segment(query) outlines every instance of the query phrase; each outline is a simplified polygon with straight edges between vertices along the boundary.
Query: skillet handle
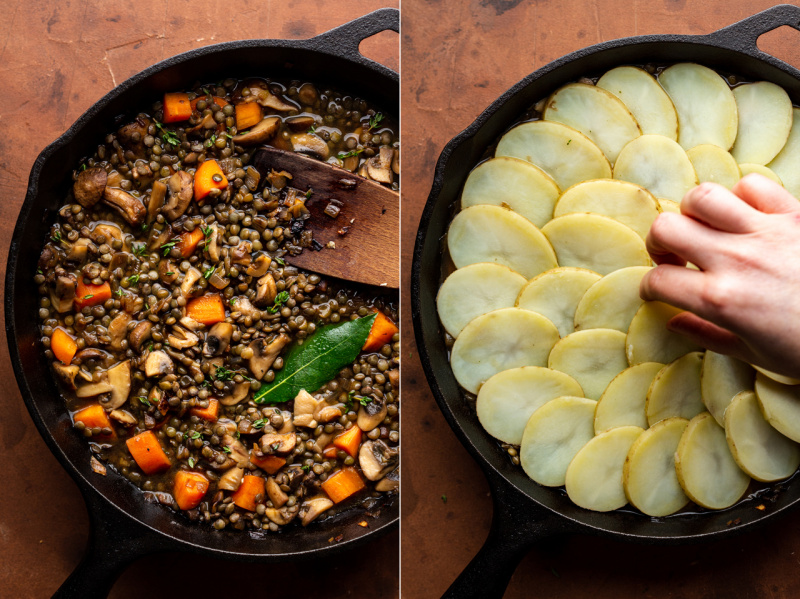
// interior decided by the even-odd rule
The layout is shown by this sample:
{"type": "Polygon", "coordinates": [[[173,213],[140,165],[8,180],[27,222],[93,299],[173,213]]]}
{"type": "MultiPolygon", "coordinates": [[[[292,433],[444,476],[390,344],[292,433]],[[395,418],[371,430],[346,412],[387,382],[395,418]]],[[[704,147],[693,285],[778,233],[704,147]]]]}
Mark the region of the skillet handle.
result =
{"type": "Polygon", "coordinates": [[[800,31],[800,7],[787,4],[783,4],[772,7],[715,32],[705,37],[713,40],[715,44],[759,58],[763,60],[768,57],[774,61],[775,59],[758,48],[757,41],[760,36],[782,26],[789,26],[800,31]]]}
{"type": "Polygon", "coordinates": [[[363,55],[359,52],[359,47],[362,41],[376,34],[386,30],[391,30],[399,33],[400,21],[400,13],[398,9],[390,8],[382,8],[314,37],[311,41],[321,49],[325,48],[332,49],[338,54],[354,59],[363,59],[363,55]]]}

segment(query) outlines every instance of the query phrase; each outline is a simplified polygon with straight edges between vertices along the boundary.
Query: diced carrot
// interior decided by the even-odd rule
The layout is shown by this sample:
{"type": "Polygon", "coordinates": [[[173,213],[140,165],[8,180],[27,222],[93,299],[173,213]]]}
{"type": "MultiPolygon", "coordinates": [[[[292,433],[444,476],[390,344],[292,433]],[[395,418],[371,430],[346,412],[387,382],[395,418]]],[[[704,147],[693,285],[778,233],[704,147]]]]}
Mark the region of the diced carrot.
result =
{"type": "Polygon", "coordinates": [[[286,463],[286,459],[277,456],[269,455],[265,455],[261,457],[256,456],[255,450],[251,450],[250,461],[255,465],[270,474],[274,474],[280,470],[286,463]]]}
{"type": "Polygon", "coordinates": [[[83,281],[83,277],[79,275],[76,291],[76,296],[74,300],[75,309],[78,311],[87,306],[94,306],[103,303],[112,297],[112,293],[109,283],[105,282],[100,285],[86,284],[83,281]]]}
{"type": "Polygon", "coordinates": [[[180,235],[175,246],[181,253],[182,257],[187,258],[191,256],[196,249],[198,244],[203,240],[205,236],[200,227],[197,227],[191,231],[186,231],[180,235]]]}
{"type": "Polygon", "coordinates": [[[384,345],[391,342],[392,338],[399,330],[397,326],[388,318],[382,312],[378,311],[366,342],[361,351],[372,352],[379,351],[384,345]]]}
{"type": "Polygon", "coordinates": [[[362,436],[362,431],[357,425],[353,425],[352,427],[336,437],[333,441],[334,446],[345,451],[351,456],[355,458],[358,452],[362,436]]]}
{"type": "Polygon", "coordinates": [[[198,473],[181,470],[175,476],[173,492],[173,496],[180,509],[185,510],[191,510],[198,506],[209,488],[209,482],[206,477],[198,473]]]}
{"type": "Polygon", "coordinates": [[[326,481],[321,484],[321,487],[335,503],[339,503],[361,490],[365,488],[365,484],[356,470],[350,467],[345,467],[331,475],[326,481]]]}
{"type": "Polygon", "coordinates": [[[217,399],[210,399],[209,404],[207,408],[202,408],[196,407],[191,409],[190,413],[210,422],[214,422],[218,419],[219,403],[217,399]]]}
{"type": "Polygon", "coordinates": [[[335,445],[331,444],[323,450],[322,454],[325,458],[330,459],[334,459],[337,457],[337,453],[338,449],[335,445]]]}
{"type": "Polygon", "coordinates": [[[232,502],[243,509],[250,511],[255,511],[257,506],[256,499],[257,494],[264,495],[266,492],[265,483],[265,479],[260,476],[247,475],[243,477],[241,485],[232,495],[232,502]]]}
{"type": "Polygon", "coordinates": [[[187,316],[205,325],[211,325],[225,320],[225,311],[224,304],[219,294],[209,294],[192,300],[186,305],[187,316]]]}
{"type": "Polygon", "coordinates": [[[226,189],[228,185],[228,181],[218,163],[214,159],[204,161],[197,169],[194,176],[194,198],[199,201],[207,197],[213,189],[218,189],[222,190],[226,189]]]}
{"type": "Polygon", "coordinates": [[[105,438],[116,438],[116,434],[112,425],[104,409],[99,404],[95,404],[82,409],[73,415],[73,422],[82,422],[88,428],[108,428],[112,431],[110,435],[101,435],[105,438]]]}
{"type": "Polygon", "coordinates": [[[187,120],[191,117],[192,109],[187,93],[165,93],[163,103],[163,123],[173,123],[187,120]]]}
{"type": "MultiPolygon", "coordinates": [[[[206,95],[202,95],[192,99],[190,103],[192,112],[193,111],[197,110],[196,106],[200,100],[204,100],[208,101],[208,97],[206,95]]],[[[218,96],[213,96],[214,102],[221,108],[229,104],[225,99],[218,96]]]]}
{"type": "Polygon", "coordinates": [[[51,337],[50,348],[54,355],[62,364],[66,365],[70,364],[77,351],[77,344],[73,338],[61,328],[56,328],[51,337]]]}
{"type": "Polygon", "coordinates": [[[235,114],[237,130],[242,131],[251,127],[260,122],[263,117],[261,106],[255,102],[251,102],[249,103],[243,103],[235,105],[235,114]]]}
{"type": "Polygon", "coordinates": [[[153,474],[166,470],[171,466],[171,462],[169,458],[163,450],[156,436],[153,432],[148,430],[127,440],[126,444],[130,453],[142,471],[148,474],[153,474]]]}

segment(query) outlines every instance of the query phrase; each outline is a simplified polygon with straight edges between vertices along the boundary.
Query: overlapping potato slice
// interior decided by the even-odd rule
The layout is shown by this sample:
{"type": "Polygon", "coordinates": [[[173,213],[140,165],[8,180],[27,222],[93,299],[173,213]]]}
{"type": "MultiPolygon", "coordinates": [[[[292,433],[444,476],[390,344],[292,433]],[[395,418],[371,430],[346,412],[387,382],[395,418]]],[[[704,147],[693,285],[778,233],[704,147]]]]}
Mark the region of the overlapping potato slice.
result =
{"type": "Polygon", "coordinates": [[[794,441],[800,442],[800,385],[785,385],[774,380],[759,372],[756,377],[755,390],[763,414],[767,422],[780,433],[794,441]]]}
{"type": "Polygon", "coordinates": [[[529,282],[521,290],[516,301],[517,307],[537,312],[545,316],[555,324],[563,338],[574,331],[574,319],[576,307],[588,288],[602,278],[596,273],[582,268],[560,267],[540,274],[529,282]]]}
{"type": "Polygon", "coordinates": [[[607,91],[596,86],[582,83],[573,83],[561,87],[549,98],[543,113],[543,120],[557,122],[570,126],[584,134],[598,146],[611,163],[615,161],[621,149],[631,140],[641,135],[641,130],[634,117],[622,101],[607,91]]]}
{"type": "Polygon", "coordinates": [[[679,214],[681,213],[680,207],[680,203],[676,201],[664,198],[660,198],[656,201],[658,201],[659,207],[661,212],[671,212],[679,214]]]}
{"type": "Polygon", "coordinates": [[[739,500],[747,489],[750,479],[738,466],[732,456],[726,440],[725,432],[707,411],[694,417],[684,431],[675,454],[675,463],[678,479],[683,490],[690,499],[699,505],[711,509],[721,509],[731,506],[739,500]]]}
{"type": "Polygon", "coordinates": [[[732,90],[736,101],[738,116],[738,132],[731,152],[736,161],[742,163],[752,163],[765,165],[775,158],[787,141],[792,125],[792,103],[786,91],[771,82],[763,81],[739,85],[732,90]]]}
{"type": "Polygon", "coordinates": [[[594,214],[569,214],[553,219],[542,228],[542,232],[547,238],[555,251],[559,265],[585,268],[604,275],[624,267],[650,264],[650,258],[643,239],[628,227],[610,218],[594,214]]]}
{"type": "Polygon", "coordinates": [[[548,360],[548,367],[569,374],[580,384],[586,397],[597,401],[613,378],[628,367],[625,352],[625,334],[612,329],[592,329],[573,333],[557,342],[553,347],[548,360]]]}
{"type": "Polygon", "coordinates": [[[662,517],[676,512],[683,508],[689,501],[678,480],[675,465],[674,456],[682,435],[689,421],[682,418],[670,418],[661,421],[640,435],[632,445],[625,462],[623,470],[623,486],[629,502],[643,513],[655,517],[662,517]]]}
{"type": "Polygon", "coordinates": [[[537,313],[516,308],[504,308],[479,316],[468,323],[456,340],[451,351],[451,366],[456,379],[468,392],[477,393],[481,385],[496,373],[513,368],[524,366],[546,366],[550,351],[559,339],[558,330],[549,320],[537,313]]]}
{"type": "Polygon", "coordinates": [[[761,373],[765,376],[779,383],[786,385],[800,385],[800,379],[798,379],[777,373],[771,371],[759,366],[752,365],[755,370],[761,373]]]}
{"type": "Polygon", "coordinates": [[[702,144],[688,150],[687,154],[696,172],[699,182],[713,182],[730,189],[740,180],[741,174],[738,164],[730,153],[713,144],[702,144]]]}
{"type": "Polygon", "coordinates": [[[634,230],[642,237],[646,237],[650,227],[660,212],[657,201],[650,192],[637,185],[623,181],[611,179],[603,179],[583,182],[572,187],[565,191],[558,200],[554,208],[553,217],[558,217],[566,214],[586,212],[603,215],[618,221],[634,230]]]}
{"type": "Polygon", "coordinates": [[[689,420],[705,410],[701,397],[701,386],[700,382],[703,357],[702,352],[692,352],[681,357],[664,367],[656,376],[652,383],[647,395],[646,408],[648,422],[651,427],[660,421],[668,418],[679,417],[689,420]]]}
{"type": "Polygon", "coordinates": [[[480,262],[490,262],[506,266],[526,277],[530,278],[557,266],[556,256],[551,245],[539,229],[525,218],[506,208],[488,205],[479,205],[467,208],[458,213],[451,223],[447,237],[448,248],[452,259],[457,268],[480,262]]]}
{"type": "Polygon", "coordinates": [[[750,365],[731,357],[710,351],[705,352],[701,374],[701,393],[703,404],[721,426],[724,426],[724,413],[734,396],[743,391],[754,389],[755,371],[750,365]]]}
{"type": "Polygon", "coordinates": [[[472,170],[464,186],[461,198],[461,207],[465,208],[476,205],[487,204],[508,207],[529,220],[539,228],[552,218],[553,208],[560,192],[552,177],[536,166],[526,161],[511,157],[498,157],[483,162],[472,170]]]}
{"type": "Polygon", "coordinates": [[[591,140],[575,129],[559,123],[544,121],[536,121],[521,124],[513,128],[502,137],[495,152],[495,156],[510,156],[525,160],[539,167],[552,177],[561,190],[580,182],[591,179],[607,178],[611,176],[611,166],[601,150],[591,140]]]}
{"type": "Polygon", "coordinates": [[[783,183],[779,176],[768,167],[756,164],[748,163],[741,163],[739,166],[742,177],[752,173],[756,173],[766,177],[783,186],[783,183]]]}
{"type": "Polygon", "coordinates": [[[667,364],[687,353],[703,349],[682,336],[667,330],[666,325],[669,320],[682,311],[674,307],[661,302],[652,301],[643,303],[632,320],[627,334],[626,349],[629,363],[633,365],[645,362],[658,362],[667,364]]]}
{"type": "Polygon", "coordinates": [[[634,183],[649,190],[654,196],[680,202],[687,191],[698,184],[697,175],[684,149],[673,140],[659,135],[642,135],[626,145],[620,153],[614,165],[613,178],[634,183]]]}
{"type": "Polygon", "coordinates": [[[605,276],[589,288],[580,300],[575,311],[574,326],[575,330],[582,330],[594,328],[609,328],[627,332],[634,316],[643,303],[639,293],[639,287],[642,277],[651,268],[648,266],[636,266],[619,269],[605,276]]]}
{"type": "Polygon", "coordinates": [[[762,482],[772,482],[786,478],[795,472],[800,463],[800,445],[779,433],[765,420],[759,408],[757,396],[751,391],[743,391],[735,396],[725,412],[724,424],[726,437],[732,456],[740,468],[751,477],[762,482]]]}
{"type": "Polygon", "coordinates": [[[648,425],[646,410],[646,403],[647,393],[654,378],[664,365],[659,363],[646,362],[628,368],[616,376],[609,384],[598,401],[594,423],[595,433],[599,434],[615,427],[631,425],[647,429],[648,425]]]}
{"type": "Polygon", "coordinates": [[[633,444],[644,431],[640,427],[624,426],[609,430],[591,439],[575,456],[568,466],[565,479],[566,490],[570,499],[578,506],[595,511],[604,512],[623,507],[628,502],[623,485],[623,469],[626,458],[633,444]]]}
{"type": "Polygon", "coordinates": [[[583,392],[578,382],[565,373],[543,367],[527,366],[502,371],[489,378],[480,388],[476,402],[477,416],[485,430],[494,437],[504,442],[519,445],[523,436],[523,431],[530,416],[549,401],[562,396],[583,397],[583,392]]]}
{"type": "Polygon", "coordinates": [[[453,337],[457,337],[465,325],[474,318],[493,310],[514,306],[520,291],[528,281],[524,277],[505,266],[492,263],[475,263],[459,269],[450,274],[440,288],[437,297],[437,308],[440,320],[446,331],[453,337]]]}
{"type": "Polygon", "coordinates": [[[800,160],[800,108],[792,108],[793,120],[793,124],[788,138],[784,146],[775,158],[770,162],[766,166],[772,170],[781,180],[785,188],[795,197],[800,197],[800,169],[796,168],[800,160]]]}
{"type": "Polygon", "coordinates": [[[575,455],[594,435],[592,424],[596,402],[586,398],[565,396],[551,400],[535,411],[525,425],[520,448],[520,463],[527,475],[537,483],[547,486],[560,486],[564,484],[567,468],[575,455]]]}
{"type": "Polygon", "coordinates": [[[662,135],[677,141],[678,131],[678,120],[674,105],[669,97],[653,76],[641,68],[630,66],[621,66],[613,69],[605,73],[597,82],[597,86],[616,96],[626,105],[637,121],[643,134],[653,134],[662,135]]]}
{"type": "Polygon", "coordinates": [[[711,143],[729,151],[736,139],[738,123],[736,99],[726,81],[718,74],[709,68],[693,63],[682,63],[671,66],[659,74],[658,81],[669,95],[677,111],[679,128],[678,143],[687,150],[701,144],[711,143]]]}

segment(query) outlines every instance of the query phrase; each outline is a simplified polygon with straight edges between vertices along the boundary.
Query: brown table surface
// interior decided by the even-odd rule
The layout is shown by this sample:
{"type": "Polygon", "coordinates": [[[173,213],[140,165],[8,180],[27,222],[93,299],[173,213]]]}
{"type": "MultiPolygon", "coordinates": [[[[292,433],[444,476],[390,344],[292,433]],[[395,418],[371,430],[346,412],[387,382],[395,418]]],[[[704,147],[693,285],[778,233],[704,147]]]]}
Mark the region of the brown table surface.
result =
{"type": "MultiPolygon", "coordinates": [[[[233,1],[193,0],[189,2],[166,2],[143,0],[137,2],[4,0],[0,4],[0,77],[4,93],[0,108],[0,122],[7,128],[0,140],[0,261],[3,279],[11,234],[25,193],[29,170],[38,153],[72,124],[90,106],[120,82],[156,62],[186,50],[224,41],[254,38],[308,38],[383,6],[398,6],[397,0],[233,1]]],[[[80,492],[43,443],[22,402],[3,342],[0,346],[0,500],[0,598],[48,598],[80,561],[87,538],[88,520],[80,492]]],[[[399,533],[395,531],[366,546],[325,561],[272,565],[246,565],[175,553],[143,558],[129,568],[114,587],[111,598],[198,596],[287,596],[303,591],[327,597],[349,597],[357,590],[373,597],[397,598],[397,573],[399,533]],[[367,574],[361,565],[370,565],[367,574]]],[[[396,70],[399,62],[398,34],[385,31],[363,43],[362,52],[396,70]]]]}
{"type": "MultiPolygon", "coordinates": [[[[517,0],[475,0],[451,3],[404,0],[402,25],[403,194],[403,244],[404,290],[409,288],[411,256],[418,221],[431,184],[436,159],[446,142],[472,122],[494,99],[524,76],[564,54],[601,41],[640,34],[668,33],[705,34],[773,5],[765,0],[584,0],[521,2],[517,0]]],[[[653,548],[582,537],[565,538],[543,544],[524,558],[511,581],[506,597],[591,598],[795,598],[800,596],[800,512],[753,533],[721,543],[670,548],[653,548]]],[[[489,488],[482,473],[448,427],[429,390],[412,342],[410,311],[406,301],[403,322],[404,353],[403,372],[404,395],[402,509],[402,595],[408,598],[438,597],[478,551],[487,534],[491,518],[489,488]]],[[[786,28],[761,38],[761,48],[800,67],[799,34],[786,28]]]]}

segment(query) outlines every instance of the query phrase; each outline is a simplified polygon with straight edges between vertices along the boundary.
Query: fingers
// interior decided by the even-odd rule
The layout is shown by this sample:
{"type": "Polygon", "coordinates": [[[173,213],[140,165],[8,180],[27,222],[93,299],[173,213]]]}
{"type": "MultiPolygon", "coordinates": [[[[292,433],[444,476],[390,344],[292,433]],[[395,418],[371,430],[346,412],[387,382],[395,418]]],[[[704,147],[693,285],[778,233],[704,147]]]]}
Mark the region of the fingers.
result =
{"type": "Polygon", "coordinates": [[[647,236],[646,241],[647,250],[657,264],[669,264],[682,265],[687,261],[695,264],[702,269],[706,268],[719,252],[717,250],[723,240],[724,233],[710,228],[687,216],[671,213],[662,213],[653,223],[647,236]]]}
{"type": "Polygon", "coordinates": [[[716,229],[732,233],[748,233],[754,230],[760,215],[758,211],[722,186],[714,183],[704,183],[689,191],[684,197],[680,206],[682,214],[704,223],[716,229]]]}
{"type": "Polygon", "coordinates": [[[753,173],[746,176],[734,185],[731,191],[755,209],[765,213],[787,213],[800,212],[800,203],[785,189],[780,185],[761,175],[753,173]]]}
{"type": "Polygon", "coordinates": [[[751,351],[741,339],[733,333],[706,320],[690,312],[682,312],[671,319],[667,324],[667,328],[688,338],[703,347],[712,351],[734,357],[747,362],[752,362],[754,358],[751,351]]]}

